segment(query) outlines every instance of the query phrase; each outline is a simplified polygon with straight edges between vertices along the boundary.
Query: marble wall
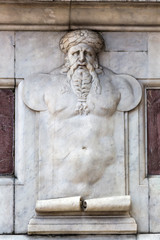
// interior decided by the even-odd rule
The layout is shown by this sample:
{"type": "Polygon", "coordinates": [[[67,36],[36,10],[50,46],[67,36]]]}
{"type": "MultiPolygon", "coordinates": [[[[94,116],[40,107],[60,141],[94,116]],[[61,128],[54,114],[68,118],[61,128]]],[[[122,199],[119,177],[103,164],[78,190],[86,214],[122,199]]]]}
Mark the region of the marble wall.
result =
{"type": "MultiPolygon", "coordinates": [[[[128,74],[136,78],[140,83],[143,89],[143,96],[141,104],[136,109],[132,110],[129,114],[125,114],[126,128],[126,141],[125,143],[127,151],[125,157],[125,166],[126,170],[125,179],[126,186],[125,193],[131,195],[132,203],[131,215],[134,217],[138,225],[138,233],[160,233],[160,220],[159,216],[160,204],[160,183],[159,176],[147,176],[146,165],[146,132],[145,109],[145,88],[150,87],[160,88],[160,33],[115,32],[101,32],[105,41],[105,51],[99,54],[99,60],[100,64],[111,69],[118,74],[128,74]]],[[[0,213],[0,234],[26,234],[28,223],[35,213],[35,204],[38,197],[38,153],[37,136],[38,132],[35,112],[25,106],[22,100],[22,86],[21,82],[16,90],[16,140],[15,144],[16,148],[15,157],[15,178],[6,176],[0,177],[0,200],[1,204],[0,213]]],[[[64,56],[59,47],[59,41],[65,32],[6,32],[0,32],[0,41],[1,45],[0,52],[1,57],[0,66],[0,77],[5,79],[10,78],[24,79],[29,75],[35,73],[46,73],[63,64],[64,56]]],[[[159,235],[140,235],[136,236],[121,236],[73,237],[69,239],[103,239],[116,240],[127,239],[131,240],[156,239],[160,239],[159,235]]],[[[29,237],[16,235],[18,236],[0,236],[0,239],[34,239],[48,239],[48,237],[29,237]]],[[[117,188],[120,183],[116,181],[117,188]]],[[[65,240],[69,237],[63,237],[65,240]]]]}
{"type": "Polygon", "coordinates": [[[74,239],[81,240],[159,240],[160,238],[160,234],[140,234],[135,236],[133,235],[125,235],[121,236],[113,235],[112,236],[110,235],[106,236],[102,235],[98,236],[90,235],[92,236],[84,236],[86,235],[80,236],[45,236],[35,236],[17,235],[5,235],[1,236],[0,234],[0,240],[61,240],[76,240],[74,239]]]}

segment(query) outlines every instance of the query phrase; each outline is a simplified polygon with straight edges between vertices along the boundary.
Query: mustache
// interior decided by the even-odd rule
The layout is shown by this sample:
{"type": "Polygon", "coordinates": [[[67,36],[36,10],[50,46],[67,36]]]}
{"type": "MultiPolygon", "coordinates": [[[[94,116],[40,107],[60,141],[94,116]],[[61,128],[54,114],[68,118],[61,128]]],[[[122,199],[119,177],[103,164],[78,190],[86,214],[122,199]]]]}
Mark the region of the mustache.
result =
{"type": "Polygon", "coordinates": [[[94,68],[90,63],[84,62],[86,63],[81,63],[77,61],[78,62],[76,62],[71,65],[70,64],[70,68],[67,74],[67,76],[70,80],[71,79],[73,75],[75,70],[80,66],[87,67],[85,68],[89,71],[93,71],[94,69],[94,68]]]}
{"type": "Polygon", "coordinates": [[[82,65],[82,64],[77,61],[78,62],[76,62],[70,66],[70,68],[68,72],[67,73],[67,80],[68,84],[69,84],[75,71],[78,67],[79,66],[86,66],[86,68],[91,76],[92,77],[92,81],[93,87],[96,93],[99,94],[101,93],[101,87],[100,82],[95,69],[94,70],[94,66],[90,63],[89,62],[82,65]]]}

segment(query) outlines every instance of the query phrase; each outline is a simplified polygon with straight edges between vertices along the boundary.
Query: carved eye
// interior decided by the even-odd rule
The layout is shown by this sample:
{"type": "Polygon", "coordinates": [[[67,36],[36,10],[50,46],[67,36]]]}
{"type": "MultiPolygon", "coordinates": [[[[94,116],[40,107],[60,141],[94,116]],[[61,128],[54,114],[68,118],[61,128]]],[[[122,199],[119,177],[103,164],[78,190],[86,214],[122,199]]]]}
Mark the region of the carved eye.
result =
{"type": "Polygon", "coordinates": [[[89,56],[92,57],[92,53],[87,51],[84,52],[85,56],[89,56]]]}
{"type": "Polygon", "coordinates": [[[71,54],[74,56],[78,56],[80,52],[78,51],[74,52],[71,54]]]}

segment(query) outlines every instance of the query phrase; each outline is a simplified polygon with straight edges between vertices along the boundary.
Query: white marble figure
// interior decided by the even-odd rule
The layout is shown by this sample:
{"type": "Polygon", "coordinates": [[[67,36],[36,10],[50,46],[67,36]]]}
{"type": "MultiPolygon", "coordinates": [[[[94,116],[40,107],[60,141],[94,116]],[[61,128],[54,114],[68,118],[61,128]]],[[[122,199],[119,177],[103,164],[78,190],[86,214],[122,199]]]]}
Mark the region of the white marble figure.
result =
{"type": "Polygon", "coordinates": [[[119,180],[123,187],[119,186],[116,191],[113,186],[114,195],[125,195],[124,184],[121,180],[122,178],[125,183],[124,164],[124,126],[123,111],[129,111],[137,106],[141,98],[141,88],[136,79],[128,75],[117,75],[110,70],[99,65],[97,54],[101,51],[104,46],[104,42],[102,36],[96,32],[85,30],[77,30],[68,33],[60,40],[60,49],[66,54],[64,66],[54,70],[52,72],[33,75],[25,79],[23,97],[25,104],[33,110],[40,112],[39,125],[39,198],[44,199],[74,196],[90,197],[108,196],[107,192],[111,193],[112,189],[109,189],[109,184],[107,168],[113,166],[115,172],[121,171],[118,168],[121,159],[122,171],[119,175],[119,180]],[[118,159],[119,149],[122,149],[123,153],[118,159]]]}

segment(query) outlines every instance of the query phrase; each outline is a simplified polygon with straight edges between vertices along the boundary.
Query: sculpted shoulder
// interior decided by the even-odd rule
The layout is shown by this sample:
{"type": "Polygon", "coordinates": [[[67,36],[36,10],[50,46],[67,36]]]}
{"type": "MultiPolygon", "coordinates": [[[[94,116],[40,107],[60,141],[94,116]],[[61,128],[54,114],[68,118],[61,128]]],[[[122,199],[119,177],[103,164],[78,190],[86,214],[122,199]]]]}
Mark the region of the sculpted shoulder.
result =
{"type": "Polygon", "coordinates": [[[101,75],[100,73],[101,79],[101,81],[108,81],[113,83],[114,85],[114,82],[115,78],[116,78],[121,75],[117,74],[110,69],[106,68],[107,67],[102,66],[103,71],[101,75]]]}
{"type": "Polygon", "coordinates": [[[59,67],[54,69],[48,73],[48,74],[54,78],[56,78],[62,75],[61,70],[62,70],[62,66],[59,67]]]}
{"type": "Polygon", "coordinates": [[[129,111],[135,108],[139,103],[141,99],[142,95],[142,90],[140,85],[138,81],[132,76],[125,74],[117,74],[110,70],[104,67],[103,68],[103,74],[101,78],[102,82],[102,83],[107,80],[108,81],[112,84],[112,85],[117,91],[120,95],[120,99],[119,103],[117,107],[117,110],[122,111],[129,111]]]}
{"type": "Polygon", "coordinates": [[[106,83],[109,83],[114,86],[114,82],[116,75],[116,73],[115,73],[111,70],[103,66],[102,67],[102,73],[97,76],[100,78],[100,81],[102,85],[106,83]]]}
{"type": "Polygon", "coordinates": [[[103,91],[103,89],[107,89],[105,90],[109,89],[110,91],[114,90],[116,93],[117,89],[116,87],[115,89],[115,85],[114,82],[116,74],[112,71],[109,69],[105,67],[102,67],[103,71],[102,69],[102,73],[98,74],[99,80],[100,78],[100,83],[103,91]]]}
{"type": "Polygon", "coordinates": [[[62,75],[60,69],[62,68],[58,68],[49,73],[40,73],[32,74],[26,77],[24,82],[23,89],[23,97],[22,95],[25,104],[30,108],[33,110],[38,111],[42,111],[47,110],[47,107],[44,101],[44,96],[47,92],[51,90],[53,95],[55,93],[56,93],[59,87],[60,87],[60,83],[64,77],[63,73],[62,75]]]}
{"type": "Polygon", "coordinates": [[[57,68],[52,70],[49,74],[51,81],[52,85],[53,85],[57,88],[62,87],[62,86],[65,81],[67,77],[66,73],[63,73],[62,70],[62,66],[61,66],[57,68]]]}

